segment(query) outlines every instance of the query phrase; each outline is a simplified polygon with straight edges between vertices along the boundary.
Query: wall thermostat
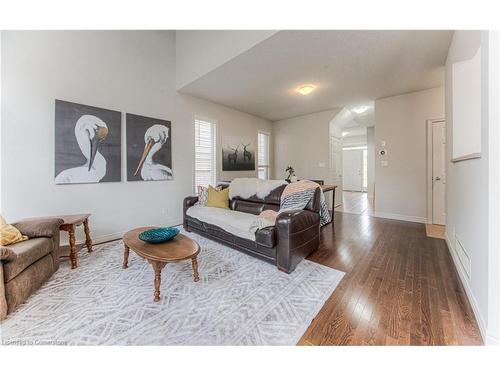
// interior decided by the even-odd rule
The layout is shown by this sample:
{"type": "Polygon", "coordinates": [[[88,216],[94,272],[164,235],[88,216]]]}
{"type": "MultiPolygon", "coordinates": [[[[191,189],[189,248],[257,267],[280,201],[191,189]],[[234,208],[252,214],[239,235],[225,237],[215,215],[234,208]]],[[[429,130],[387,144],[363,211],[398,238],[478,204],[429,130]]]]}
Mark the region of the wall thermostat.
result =
{"type": "Polygon", "coordinates": [[[387,154],[387,150],[383,149],[381,150],[379,150],[379,156],[386,156],[387,154]]]}

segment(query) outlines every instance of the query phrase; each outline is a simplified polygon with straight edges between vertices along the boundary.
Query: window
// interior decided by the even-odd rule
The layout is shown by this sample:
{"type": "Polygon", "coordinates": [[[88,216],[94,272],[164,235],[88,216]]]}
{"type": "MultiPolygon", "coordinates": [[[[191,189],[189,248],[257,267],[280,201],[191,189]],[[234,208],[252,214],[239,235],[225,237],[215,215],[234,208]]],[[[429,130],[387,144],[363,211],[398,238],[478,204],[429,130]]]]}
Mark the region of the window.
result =
{"type": "Polygon", "coordinates": [[[197,117],[195,120],[195,148],[194,187],[195,193],[198,185],[202,186],[215,185],[216,179],[216,124],[213,120],[202,119],[197,117]]]}
{"type": "Polygon", "coordinates": [[[269,138],[270,138],[269,134],[259,132],[258,135],[258,177],[261,179],[269,179],[269,138]]]}

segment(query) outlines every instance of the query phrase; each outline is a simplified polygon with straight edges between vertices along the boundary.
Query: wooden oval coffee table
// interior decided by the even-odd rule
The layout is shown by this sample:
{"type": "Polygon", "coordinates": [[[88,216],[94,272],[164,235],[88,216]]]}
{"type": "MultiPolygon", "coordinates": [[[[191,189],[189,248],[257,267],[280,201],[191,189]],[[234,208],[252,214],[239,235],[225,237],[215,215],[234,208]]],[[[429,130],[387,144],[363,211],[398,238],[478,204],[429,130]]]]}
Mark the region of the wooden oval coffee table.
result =
{"type": "Polygon", "coordinates": [[[123,269],[128,268],[128,259],[130,249],[134,251],[136,254],[145,259],[151,264],[155,272],[154,287],[154,302],[158,302],[160,298],[161,272],[167,263],[171,263],[191,259],[192,263],[193,273],[195,282],[199,281],[197,258],[200,248],[197,242],[182,234],[178,234],[174,239],[160,244],[153,244],[145,242],[139,239],[138,235],[145,230],[153,229],[155,227],[140,227],[132,230],[126,233],[123,238],[125,250],[124,254],[123,269]]]}

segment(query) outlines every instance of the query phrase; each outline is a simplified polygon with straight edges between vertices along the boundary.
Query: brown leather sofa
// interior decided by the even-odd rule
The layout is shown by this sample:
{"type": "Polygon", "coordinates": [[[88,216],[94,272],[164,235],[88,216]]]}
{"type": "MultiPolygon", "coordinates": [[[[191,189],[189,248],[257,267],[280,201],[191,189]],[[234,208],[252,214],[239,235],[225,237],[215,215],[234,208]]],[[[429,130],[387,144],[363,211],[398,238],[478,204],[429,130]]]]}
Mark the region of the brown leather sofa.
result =
{"type": "Polygon", "coordinates": [[[0,246],[0,321],[4,318],[21,304],[26,301],[29,296],[42,286],[59,267],[60,252],[59,247],[59,226],[63,223],[63,219],[33,219],[25,220],[12,224],[24,235],[29,236],[28,240],[5,246],[0,246]]]}
{"type": "MultiPolygon", "coordinates": [[[[319,212],[320,208],[320,188],[318,188],[313,197],[304,210],[285,212],[278,215],[275,226],[261,229],[255,233],[255,241],[248,240],[234,235],[217,226],[206,223],[187,215],[186,211],[198,201],[198,197],[194,196],[185,198],[183,206],[183,226],[186,231],[192,231],[246,253],[276,265],[282,271],[289,273],[293,271],[300,262],[319,246],[320,230],[319,212]]],[[[254,195],[247,199],[236,197],[230,201],[230,209],[257,215],[264,210],[269,210],[279,211],[281,194],[285,185],[275,189],[263,200],[254,195]]]]}

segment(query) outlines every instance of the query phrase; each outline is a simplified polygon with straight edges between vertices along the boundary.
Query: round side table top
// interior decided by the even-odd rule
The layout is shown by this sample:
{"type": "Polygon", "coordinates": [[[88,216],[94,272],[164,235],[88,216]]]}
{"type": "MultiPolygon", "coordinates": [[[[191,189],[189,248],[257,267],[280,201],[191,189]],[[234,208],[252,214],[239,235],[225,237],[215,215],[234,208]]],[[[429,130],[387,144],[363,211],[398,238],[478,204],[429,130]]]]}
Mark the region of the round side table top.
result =
{"type": "Polygon", "coordinates": [[[126,246],[127,246],[141,257],[161,262],[175,262],[195,257],[200,251],[200,247],[197,242],[186,236],[180,233],[171,240],[158,244],[148,243],[139,239],[138,235],[142,232],[150,229],[154,229],[156,227],[139,227],[128,232],[123,236],[123,240],[126,246]]]}

